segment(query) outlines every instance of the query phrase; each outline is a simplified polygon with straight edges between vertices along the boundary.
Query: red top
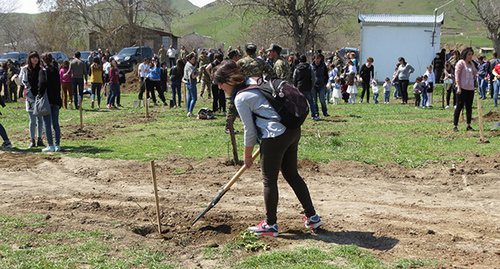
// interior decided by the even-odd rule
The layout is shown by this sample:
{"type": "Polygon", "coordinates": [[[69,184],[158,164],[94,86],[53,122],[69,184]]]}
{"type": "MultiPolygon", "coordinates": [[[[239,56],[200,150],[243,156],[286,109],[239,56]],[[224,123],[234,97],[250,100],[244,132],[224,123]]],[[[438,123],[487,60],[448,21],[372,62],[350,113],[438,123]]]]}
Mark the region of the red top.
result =
{"type": "Polygon", "coordinates": [[[117,68],[111,68],[109,72],[110,82],[110,83],[114,83],[118,84],[119,82],[119,69],[117,68]]]}

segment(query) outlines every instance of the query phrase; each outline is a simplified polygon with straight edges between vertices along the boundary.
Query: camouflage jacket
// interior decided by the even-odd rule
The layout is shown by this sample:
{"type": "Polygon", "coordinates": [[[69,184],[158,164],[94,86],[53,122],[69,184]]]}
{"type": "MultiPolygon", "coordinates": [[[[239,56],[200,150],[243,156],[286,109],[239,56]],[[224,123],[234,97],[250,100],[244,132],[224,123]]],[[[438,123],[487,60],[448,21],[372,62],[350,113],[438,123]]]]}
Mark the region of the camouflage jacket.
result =
{"type": "Polygon", "coordinates": [[[202,66],[210,63],[209,60],[208,56],[204,55],[200,55],[198,58],[199,65],[202,66]]]}
{"type": "Polygon", "coordinates": [[[184,60],[185,62],[187,59],[187,55],[190,53],[186,50],[181,50],[180,53],[180,59],[184,60]]]}
{"type": "Polygon", "coordinates": [[[271,66],[266,62],[263,60],[258,58],[254,55],[250,55],[252,56],[247,56],[239,60],[238,60],[237,64],[241,67],[246,76],[251,77],[263,77],[266,73],[268,76],[268,78],[275,78],[277,77],[275,72],[271,66]]]}
{"type": "Polygon", "coordinates": [[[158,56],[161,64],[162,63],[165,62],[167,59],[167,53],[165,49],[161,48],[158,52],[158,56]]]}
{"type": "Polygon", "coordinates": [[[336,66],[339,70],[343,68],[344,67],[344,63],[343,59],[338,56],[334,56],[332,59],[332,64],[336,66]]]}
{"type": "Polygon", "coordinates": [[[277,76],[277,78],[285,80],[290,82],[291,80],[291,69],[288,63],[284,58],[280,56],[275,62],[273,68],[277,76]]]}

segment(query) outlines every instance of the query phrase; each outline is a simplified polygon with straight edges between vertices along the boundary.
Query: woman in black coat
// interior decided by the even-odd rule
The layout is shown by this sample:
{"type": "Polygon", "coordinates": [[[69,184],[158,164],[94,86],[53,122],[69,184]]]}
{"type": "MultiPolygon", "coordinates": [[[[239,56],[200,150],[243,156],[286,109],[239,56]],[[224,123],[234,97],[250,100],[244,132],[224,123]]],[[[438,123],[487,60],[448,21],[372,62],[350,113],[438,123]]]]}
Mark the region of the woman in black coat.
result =
{"type": "Polygon", "coordinates": [[[53,56],[49,53],[44,53],[41,57],[43,68],[39,74],[39,95],[42,96],[46,92],[48,97],[51,110],[51,114],[47,115],[43,117],[48,144],[47,148],[41,150],[44,152],[49,152],[60,151],[60,138],[61,136],[59,122],[59,111],[62,106],[60,77],[58,69],[53,64],[53,56]],[[54,140],[52,136],[52,127],[54,131],[54,140]]]}

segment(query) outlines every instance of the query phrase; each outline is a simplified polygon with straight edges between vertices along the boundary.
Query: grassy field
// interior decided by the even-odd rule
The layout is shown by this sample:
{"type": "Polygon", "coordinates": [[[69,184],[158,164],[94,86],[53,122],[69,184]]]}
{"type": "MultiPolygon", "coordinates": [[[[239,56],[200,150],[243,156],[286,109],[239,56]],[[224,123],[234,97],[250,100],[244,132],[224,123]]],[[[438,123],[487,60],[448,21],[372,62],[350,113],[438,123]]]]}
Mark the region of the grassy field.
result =
{"type": "MultiPolygon", "coordinates": [[[[403,106],[393,99],[391,104],[342,104],[335,106],[329,104],[329,112],[332,116],[317,122],[307,119],[303,127],[302,137],[298,157],[325,162],[331,159],[362,161],[366,163],[384,165],[395,163],[407,166],[416,167],[431,161],[462,160],[466,154],[475,153],[488,155],[497,151],[499,143],[496,132],[488,131],[494,123],[485,119],[486,137],[493,136],[490,144],[476,144],[478,133],[452,132],[452,121],[453,109],[442,109],[440,100],[442,86],[438,84],[434,97],[434,108],[415,109],[412,105],[403,106]]],[[[63,136],[61,144],[64,154],[75,157],[95,157],[109,159],[132,159],[145,161],[164,158],[171,155],[178,155],[201,158],[214,157],[231,157],[230,138],[224,133],[225,119],[220,113],[213,120],[198,120],[194,118],[187,118],[184,108],[171,109],[161,106],[150,108],[151,118],[146,120],[144,108],[132,108],[132,100],[136,98],[136,94],[122,94],[124,109],[115,110],[90,108],[90,102],[85,97],[83,115],[84,131],[79,131],[79,111],[61,109],[60,120],[63,136]]],[[[23,151],[36,152],[26,149],[29,142],[28,123],[28,116],[24,109],[24,103],[9,103],[2,111],[2,121],[14,146],[23,151]]],[[[498,112],[493,106],[493,100],[489,99],[483,101],[483,115],[492,110],[498,112]]],[[[211,100],[198,100],[196,108],[211,107],[211,100]]],[[[243,138],[241,134],[236,137],[241,152],[243,138]]],[[[242,125],[238,119],[235,124],[236,130],[242,130],[242,125]]],[[[479,131],[478,122],[476,118],[471,125],[479,131]]],[[[474,109],[473,118],[478,117],[478,110],[474,109]]],[[[463,121],[459,126],[461,130],[466,130],[463,121]]]]}

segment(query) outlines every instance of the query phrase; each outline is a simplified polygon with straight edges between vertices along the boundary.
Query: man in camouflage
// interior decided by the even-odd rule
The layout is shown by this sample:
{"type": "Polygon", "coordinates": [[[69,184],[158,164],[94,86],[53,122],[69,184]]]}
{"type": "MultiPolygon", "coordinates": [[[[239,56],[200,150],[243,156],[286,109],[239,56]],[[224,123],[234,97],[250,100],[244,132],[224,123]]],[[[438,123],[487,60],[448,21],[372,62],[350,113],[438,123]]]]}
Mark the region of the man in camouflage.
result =
{"type": "Polygon", "coordinates": [[[208,93],[208,97],[211,98],[211,80],[210,76],[206,71],[206,66],[210,63],[209,59],[205,50],[202,50],[201,54],[198,58],[198,62],[200,67],[200,71],[201,89],[200,97],[203,98],[203,93],[204,95],[205,89],[208,93]]]}
{"type": "Polygon", "coordinates": [[[164,45],[161,45],[161,47],[158,52],[158,55],[160,63],[161,64],[167,61],[167,52],[164,47],[164,45]]]}
{"type": "Polygon", "coordinates": [[[187,56],[189,53],[185,47],[183,46],[182,45],[181,50],[179,56],[184,62],[185,64],[187,61],[187,56]]]}
{"type": "MultiPolygon", "coordinates": [[[[268,79],[277,77],[272,67],[263,60],[257,57],[255,53],[257,49],[256,45],[252,43],[246,43],[245,48],[246,54],[247,56],[243,58],[236,61],[239,66],[240,66],[247,77],[259,77],[263,78],[267,75],[268,79]]],[[[229,125],[233,125],[235,120],[237,116],[237,112],[231,97],[228,97],[227,100],[228,107],[228,111],[226,121],[226,133],[229,133],[229,125]]],[[[238,58],[237,50],[233,50],[232,53],[228,54],[229,58],[234,60],[238,58]]]]}
{"type": "Polygon", "coordinates": [[[256,45],[252,43],[245,44],[245,49],[247,56],[236,62],[242,69],[246,76],[251,77],[264,77],[266,74],[268,79],[273,78],[277,78],[276,74],[273,69],[266,61],[259,58],[255,54],[257,49],[256,45]]]}
{"type": "Polygon", "coordinates": [[[291,72],[290,67],[288,63],[280,54],[282,50],[283,49],[279,46],[274,44],[272,44],[267,50],[271,59],[273,60],[273,68],[277,76],[277,78],[282,79],[287,81],[291,81],[291,72]]]}

